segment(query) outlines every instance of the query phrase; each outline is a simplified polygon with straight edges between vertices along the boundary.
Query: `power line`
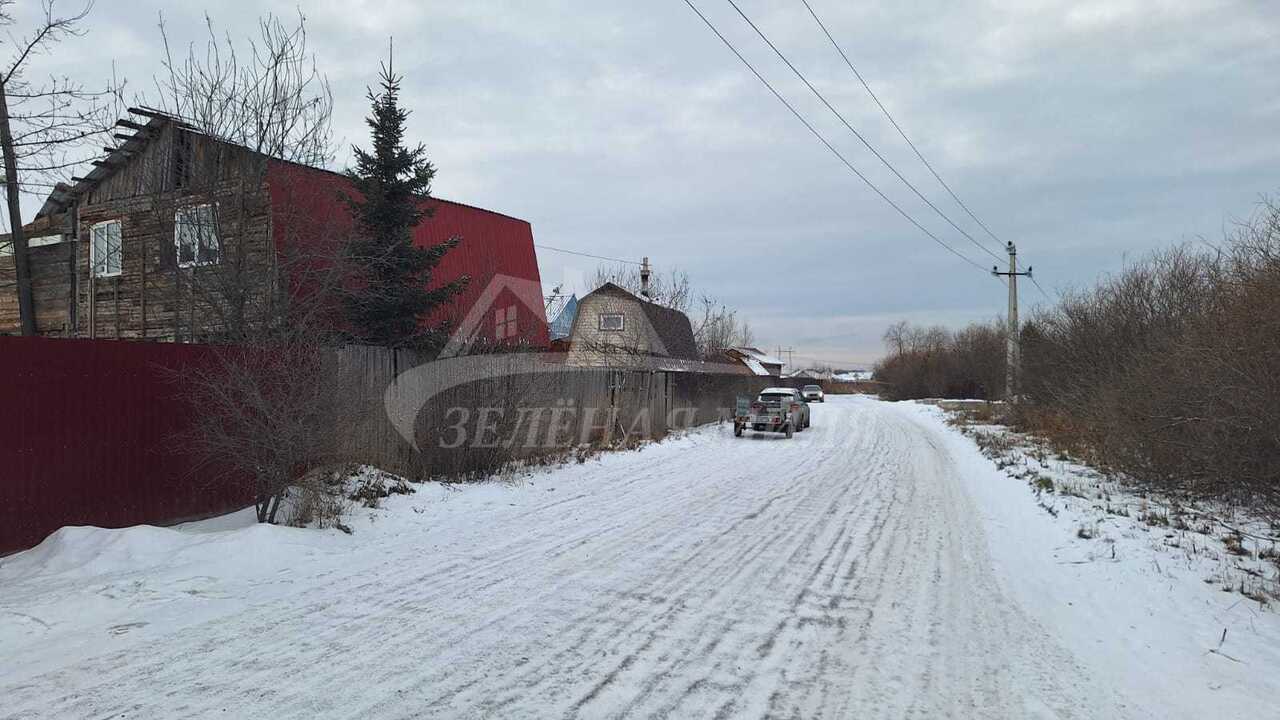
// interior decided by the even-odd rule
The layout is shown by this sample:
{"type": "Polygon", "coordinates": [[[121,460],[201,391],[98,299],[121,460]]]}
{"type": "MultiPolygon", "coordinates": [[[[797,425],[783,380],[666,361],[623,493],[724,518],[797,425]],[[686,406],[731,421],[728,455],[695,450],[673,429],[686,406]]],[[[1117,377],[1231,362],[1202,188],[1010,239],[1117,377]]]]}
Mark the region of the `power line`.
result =
{"type": "Polygon", "coordinates": [[[547,250],[578,256],[639,266],[642,266],[641,262],[592,254],[571,250],[535,243],[535,247],[547,250]]]}
{"type": "Polygon", "coordinates": [[[735,0],[727,0],[730,4],[750,27],[806,86],[876,158],[919,198],[929,206],[934,212],[979,249],[998,260],[1003,259],[970,235],[931,201],[890,162],[856,129],[848,121],[805,76],[772,42],[763,32],[742,10],[735,0]]]}
{"type": "Polygon", "coordinates": [[[1033,284],[1040,292],[1044,296],[1046,300],[1053,301],[1052,297],[1043,289],[1033,275],[1028,275],[1029,278],[1033,284]]]}
{"type": "Polygon", "coordinates": [[[893,116],[883,104],[856,68],[807,0],[800,0],[854,75],[898,133],[933,176],[965,213],[993,239],[1001,245],[1005,244],[970,209],[958,196],[922,154],[893,116]]]}
{"type": "Polygon", "coordinates": [[[932,240],[968,264],[987,274],[988,270],[961,253],[926,228],[884,193],[868,178],[864,175],[819,132],[790,102],[785,99],[690,0],[685,0],[686,3],[725,45],[808,130],[852,172],[904,218],[932,240]]]}

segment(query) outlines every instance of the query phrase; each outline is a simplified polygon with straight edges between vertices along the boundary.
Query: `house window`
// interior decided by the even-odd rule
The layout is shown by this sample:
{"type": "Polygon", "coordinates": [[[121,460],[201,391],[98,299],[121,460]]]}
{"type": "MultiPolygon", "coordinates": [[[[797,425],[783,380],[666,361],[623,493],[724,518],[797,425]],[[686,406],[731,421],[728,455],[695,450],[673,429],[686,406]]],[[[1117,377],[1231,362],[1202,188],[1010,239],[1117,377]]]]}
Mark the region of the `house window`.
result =
{"type": "Polygon", "coordinates": [[[92,271],[93,277],[109,277],[121,275],[122,269],[122,246],[121,225],[120,221],[109,221],[93,224],[90,229],[91,241],[90,247],[92,271]]]}
{"type": "Polygon", "coordinates": [[[220,251],[220,244],[217,232],[214,205],[205,204],[179,208],[175,213],[175,243],[179,267],[214,264],[219,261],[220,251]]]}
{"type": "Polygon", "coordinates": [[[518,333],[517,322],[517,312],[515,304],[504,308],[500,308],[496,310],[494,314],[495,322],[495,339],[499,340],[516,337],[518,333]]]}
{"type": "Polygon", "coordinates": [[[625,326],[625,316],[621,313],[600,313],[598,317],[598,327],[600,331],[623,331],[625,326]]]}

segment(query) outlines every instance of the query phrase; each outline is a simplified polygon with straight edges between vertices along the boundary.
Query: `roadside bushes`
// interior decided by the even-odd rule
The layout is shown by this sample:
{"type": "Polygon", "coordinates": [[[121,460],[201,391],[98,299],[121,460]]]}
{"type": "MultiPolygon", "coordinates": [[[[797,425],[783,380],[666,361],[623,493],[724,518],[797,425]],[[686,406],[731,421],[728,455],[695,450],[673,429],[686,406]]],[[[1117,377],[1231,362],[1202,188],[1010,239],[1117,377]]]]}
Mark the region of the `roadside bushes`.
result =
{"type": "Polygon", "coordinates": [[[1019,421],[1027,428],[1079,449],[1092,461],[1162,491],[1244,505],[1280,519],[1280,205],[1265,201],[1251,218],[1237,226],[1220,247],[1203,249],[1184,246],[1152,255],[1092,289],[1066,294],[1055,307],[1037,314],[1024,331],[1024,389],[1030,401],[1019,412],[1019,421]]]}
{"type": "Polygon", "coordinates": [[[890,327],[883,336],[890,354],[874,367],[874,380],[888,384],[882,392],[888,398],[898,400],[936,397],[978,399],[995,399],[1002,396],[1004,385],[1006,334],[1003,323],[994,321],[988,324],[974,324],[955,332],[939,327],[914,327],[903,321],[890,327]]]}
{"type": "MultiPolygon", "coordinates": [[[[1209,499],[1247,508],[1280,524],[1280,203],[1265,199],[1250,218],[1238,224],[1218,246],[1184,245],[1154,253],[1091,288],[1065,293],[1054,306],[1036,312],[1021,328],[1022,368],[1019,405],[1013,419],[1020,429],[1048,438],[1058,449],[1155,491],[1189,499],[1209,499]]],[[[894,399],[933,397],[997,399],[1003,394],[1004,329],[1000,322],[974,325],[954,333],[940,328],[915,328],[900,322],[884,334],[889,354],[876,368],[876,379],[892,384],[885,394],[894,399]]]]}

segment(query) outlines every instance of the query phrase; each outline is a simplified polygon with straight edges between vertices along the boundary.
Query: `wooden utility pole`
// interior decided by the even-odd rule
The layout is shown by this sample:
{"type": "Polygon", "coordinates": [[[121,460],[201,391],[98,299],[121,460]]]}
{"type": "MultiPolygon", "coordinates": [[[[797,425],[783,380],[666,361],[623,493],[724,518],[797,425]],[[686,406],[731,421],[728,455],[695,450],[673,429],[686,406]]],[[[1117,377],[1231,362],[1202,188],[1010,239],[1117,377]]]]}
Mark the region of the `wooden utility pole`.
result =
{"type": "Polygon", "coordinates": [[[6,86],[4,80],[0,80],[0,142],[5,170],[4,180],[11,231],[10,235],[15,266],[21,334],[25,336],[35,336],[36,330],[27,241],[22,224],[16,156],[10,125],[6,86]]]}
{"type": "Polygon", "coordinates": [[[1030,265],[1025,272],[1017,272],[1016,247],[1013,242],[1007,242],[1006,247],[1009,258],[1009,267],[1007,272],[1000,272],[998,267],[993,266],[992,275],[1008,277],[1008,322],[1006,356],[1006,381],[1005,398],[1007,402],[1016,402],[1018,377],[1020,373],[1020,329],[1018,317],[1017,277],[1022,276],[1032,277],[1032,269],[1030,265]]]}

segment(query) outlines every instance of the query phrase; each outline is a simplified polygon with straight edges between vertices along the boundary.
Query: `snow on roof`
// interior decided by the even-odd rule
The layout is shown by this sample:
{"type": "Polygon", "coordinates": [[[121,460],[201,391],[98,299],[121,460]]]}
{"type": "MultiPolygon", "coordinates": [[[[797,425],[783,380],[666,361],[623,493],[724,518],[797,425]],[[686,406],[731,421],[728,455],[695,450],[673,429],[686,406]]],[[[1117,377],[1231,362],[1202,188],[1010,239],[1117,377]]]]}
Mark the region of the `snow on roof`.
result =
{"type": "Polygon", "coordinates": [[[757,348],[743,346],[745,347],[736,347],[732,349],[746,356],[751,357],[764,364],[785,365],[784,361],[772,356],[757,348]]]}
{"type": "Polygon", "coordinates": [[[757,376],[768,376],[772,374],[766,369],[762,363],[752,356],[744,356],[742,359],[745,365],[757,376]]]}
{"type": "Polygon", "coordinates": [[[771,388],[766,388],[760,392],[761,395],[769,393],[774,393],[793,394],[799,392],[793,388],[781,387],[769,387],[771,388]]]}

